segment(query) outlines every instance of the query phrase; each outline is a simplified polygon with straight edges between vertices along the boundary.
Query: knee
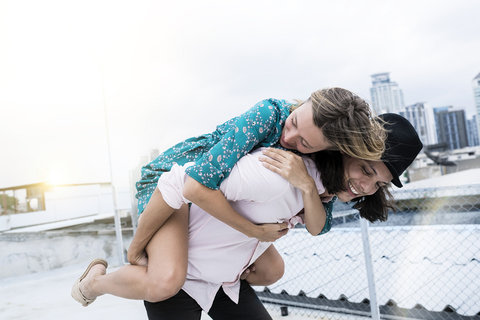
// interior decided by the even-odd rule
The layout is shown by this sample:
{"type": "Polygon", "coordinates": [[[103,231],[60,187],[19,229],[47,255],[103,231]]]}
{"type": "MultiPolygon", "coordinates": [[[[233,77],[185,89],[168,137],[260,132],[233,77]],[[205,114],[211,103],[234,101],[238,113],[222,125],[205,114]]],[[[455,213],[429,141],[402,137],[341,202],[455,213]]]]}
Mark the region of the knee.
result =
{"type": "Polygon", "coordinates": [[[155,279],[150,278],[147,284],[146,292],[146,296],[145,300],[152,302],[157,302],[165,300],[174,296],[180,291],[185,281],[186,276],[186,272],[179,272],[178,270],[174,270],[165,274],[160,277],[155,277],[155,279]]]}
{"type": "Polygon", "coordinates": [[[257,277],[255,281],[254,281],[256,285],[268,286],[273,284],[282,278],[284,274],[284,264],[283,259],[273,260],[269,261],[268,265],[263,266],[259,268],[258,266],[255,271],[257,277]]]}
{"type": "Polygon", "coordinates": [[[264,275],[264,280],[266,284],[264,285],[270,285],[275,283],[281,279],[283,277],[285,269],[283,260],[279,260],[272,264],[271,265],[268,270],[264,275]]]}

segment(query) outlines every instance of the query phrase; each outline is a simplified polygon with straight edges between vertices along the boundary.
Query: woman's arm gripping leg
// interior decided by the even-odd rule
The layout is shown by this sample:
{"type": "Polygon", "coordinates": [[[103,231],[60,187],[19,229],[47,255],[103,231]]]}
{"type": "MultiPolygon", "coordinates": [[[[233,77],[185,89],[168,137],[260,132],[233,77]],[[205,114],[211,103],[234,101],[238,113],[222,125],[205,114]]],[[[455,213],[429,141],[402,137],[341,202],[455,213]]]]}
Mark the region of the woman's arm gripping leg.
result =
{"type": "Polygon", "coordinates": [[[254,263],[250,268],[255,270],[249,272],[248,276],[244,279],[252,285],[259,286],[267,286],[272,284],[276,282],[281,279],[284,273],[284,263],[283,259],[272,244],[254,263]]]}
{"type": "Polygon", "coordinates": [[[128,251],[127,256],[128,261],[133,265],[146,265],[145,248],[156,232],[160,229],[175,210],[168,205],[164,200],[162,195],[158,188],[156,188],[152,196],[140,218],[138,227],[128,251]]]}
{"type": "Polygon", "coordinates": [[[149,241],[146,250],[148,257],[148,266],[127,265],[114,272],[104,275],[98,270],[94,272],[89,272],[88,276],[81,283],[80,289],[83,295],[89,299],[106,293],[125,298],[145,300],[152,302],[164,300],[173,296],[180,290],[184,283],[186,276],[188,257],[188,205],[183,205],[180,209],[175,211],[149,241]]]}

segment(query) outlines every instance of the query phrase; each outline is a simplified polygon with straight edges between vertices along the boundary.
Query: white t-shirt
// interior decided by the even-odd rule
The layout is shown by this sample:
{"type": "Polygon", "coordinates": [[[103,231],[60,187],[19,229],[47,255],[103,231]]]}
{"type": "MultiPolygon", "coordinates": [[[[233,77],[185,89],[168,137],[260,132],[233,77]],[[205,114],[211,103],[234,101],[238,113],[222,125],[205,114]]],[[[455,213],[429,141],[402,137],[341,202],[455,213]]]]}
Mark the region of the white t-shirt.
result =
{"type": "MultiPolygon", "coordinates": [[[[194,204],[191,205],[189,219],[189,229],[188,264],[187,279],[182,289],[189,294],[207,313],[212,305],[217,292],[221,286],[226,294],[237,304],[240,285],[239,279],[244,270],[256,260],[268,247],[271,243],[261,242],[254,238],[249,237],[218,220],[194,204]]],[[[256,224],[288,222],[291,227],[302,219],[295,215],[304,208],[301,192],[279,175],[265,168],[258,158],[262,153],[260,149],[242,157],[233,169],[229,177],[222,182],[220,189],[235,210],[249,220],[256,224]]],[[[184,182],[186,181],[185,167],[175,165],[171,171],[163,174],[158,183],[158,187],[165,201],[173,208],[178,208],[185,203],[190,202],[182,196],[184,182]]],[[[319,194],[325,191],[318,172],[312,160],[305,157],[303,159],[309,174],[314,178],[319,194]]]]}

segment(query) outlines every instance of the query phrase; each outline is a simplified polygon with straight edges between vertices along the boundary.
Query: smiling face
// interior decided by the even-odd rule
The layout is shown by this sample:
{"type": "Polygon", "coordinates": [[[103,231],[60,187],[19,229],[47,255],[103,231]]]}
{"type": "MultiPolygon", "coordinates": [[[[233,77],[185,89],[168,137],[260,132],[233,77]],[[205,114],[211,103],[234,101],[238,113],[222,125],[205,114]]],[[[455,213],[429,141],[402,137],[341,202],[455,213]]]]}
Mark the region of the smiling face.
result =
{"type": "Polygon", "coordinates": [[[355,198],[374,194],[380,187],[388,185],[393,178],[393,177],[385,164],[381,161],[370,161],[354,158],[344,154],[343,155],[344,168],[346,185],[347,190],[337,193],[339,199],[344,202],[348,202],[355,198]]]}
{"type": "Polygon", "coordinates": [[[287,119],[283,129],[281,137],[279,141],[284,148],[292,150],[296,150],[304,154],[311,153],[331,148],[330,143],[325,138],[321,129],[314,124],[313,119],[312,103],[310,99],[293,111],[287,119]]]}

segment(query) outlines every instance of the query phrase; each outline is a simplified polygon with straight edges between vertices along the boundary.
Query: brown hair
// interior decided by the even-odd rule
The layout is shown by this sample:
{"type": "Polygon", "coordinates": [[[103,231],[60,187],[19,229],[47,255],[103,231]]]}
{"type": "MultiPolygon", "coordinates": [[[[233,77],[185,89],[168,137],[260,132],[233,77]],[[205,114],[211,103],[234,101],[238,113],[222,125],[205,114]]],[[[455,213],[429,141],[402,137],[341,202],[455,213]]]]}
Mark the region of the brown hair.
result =
{"type": "Polygon", "coordinates": [[[346,191],[345,182],[345,175],[344,171],[343,158],[341,153],[337,151],[324,150],[310,154],[305,155],[310,157],[314,162],[318,171],[319,171],[322,183],[326,190],[330,194],[335,194],[342,191],[346,191]]]}
{"type": "MultiPolygon", "coordinates": [[[[372,120],[374,116],[367,102],[358,96],[348,90],[340,88],[327,88],[318,90],[311,94],[310,100],[312,101],[313,119],[316,126],[322,129],[323,134],[335,150],[339,150],[353,157],[368,160],[379,160],[385,149],[385,145],[386,133],[382,124],[372,120]]],[[[298,100],[298,107],[304,103],[298,100]]]]}
{"type": "MultiPolygon", "coordinates": [[[[345,184],[345,177],[343,161],[343,157],[341,153],[337,151],[320,151],[310,155],[310,156],[315,162],[317,169],[320,173],[322,182],[328,193],[333,194],[343,191],[346,191],[345,184]]],[[[386,221],[388,217],[388,210],[395,210],[393,203],[393,197],[387,187],[381,187],[372,195],[356,198],[351,201],[354,202],[353,208],[359,210],[360,216],[372,222],[379,220],[382,221],[386,221]]]]}
{"type": "Polygon", "coordinates": [[[395,211],[392,195],[386,186],[382,186],[372,195],[366,196],[360,198],[356,198],[351,201],[355,202],[352,208],[359,210],[360,216],[370,221],[370,222],[374,222],[378,220],[382,221],[386,221],[388,218],[388,213],[389,209],[395,211]]]}

